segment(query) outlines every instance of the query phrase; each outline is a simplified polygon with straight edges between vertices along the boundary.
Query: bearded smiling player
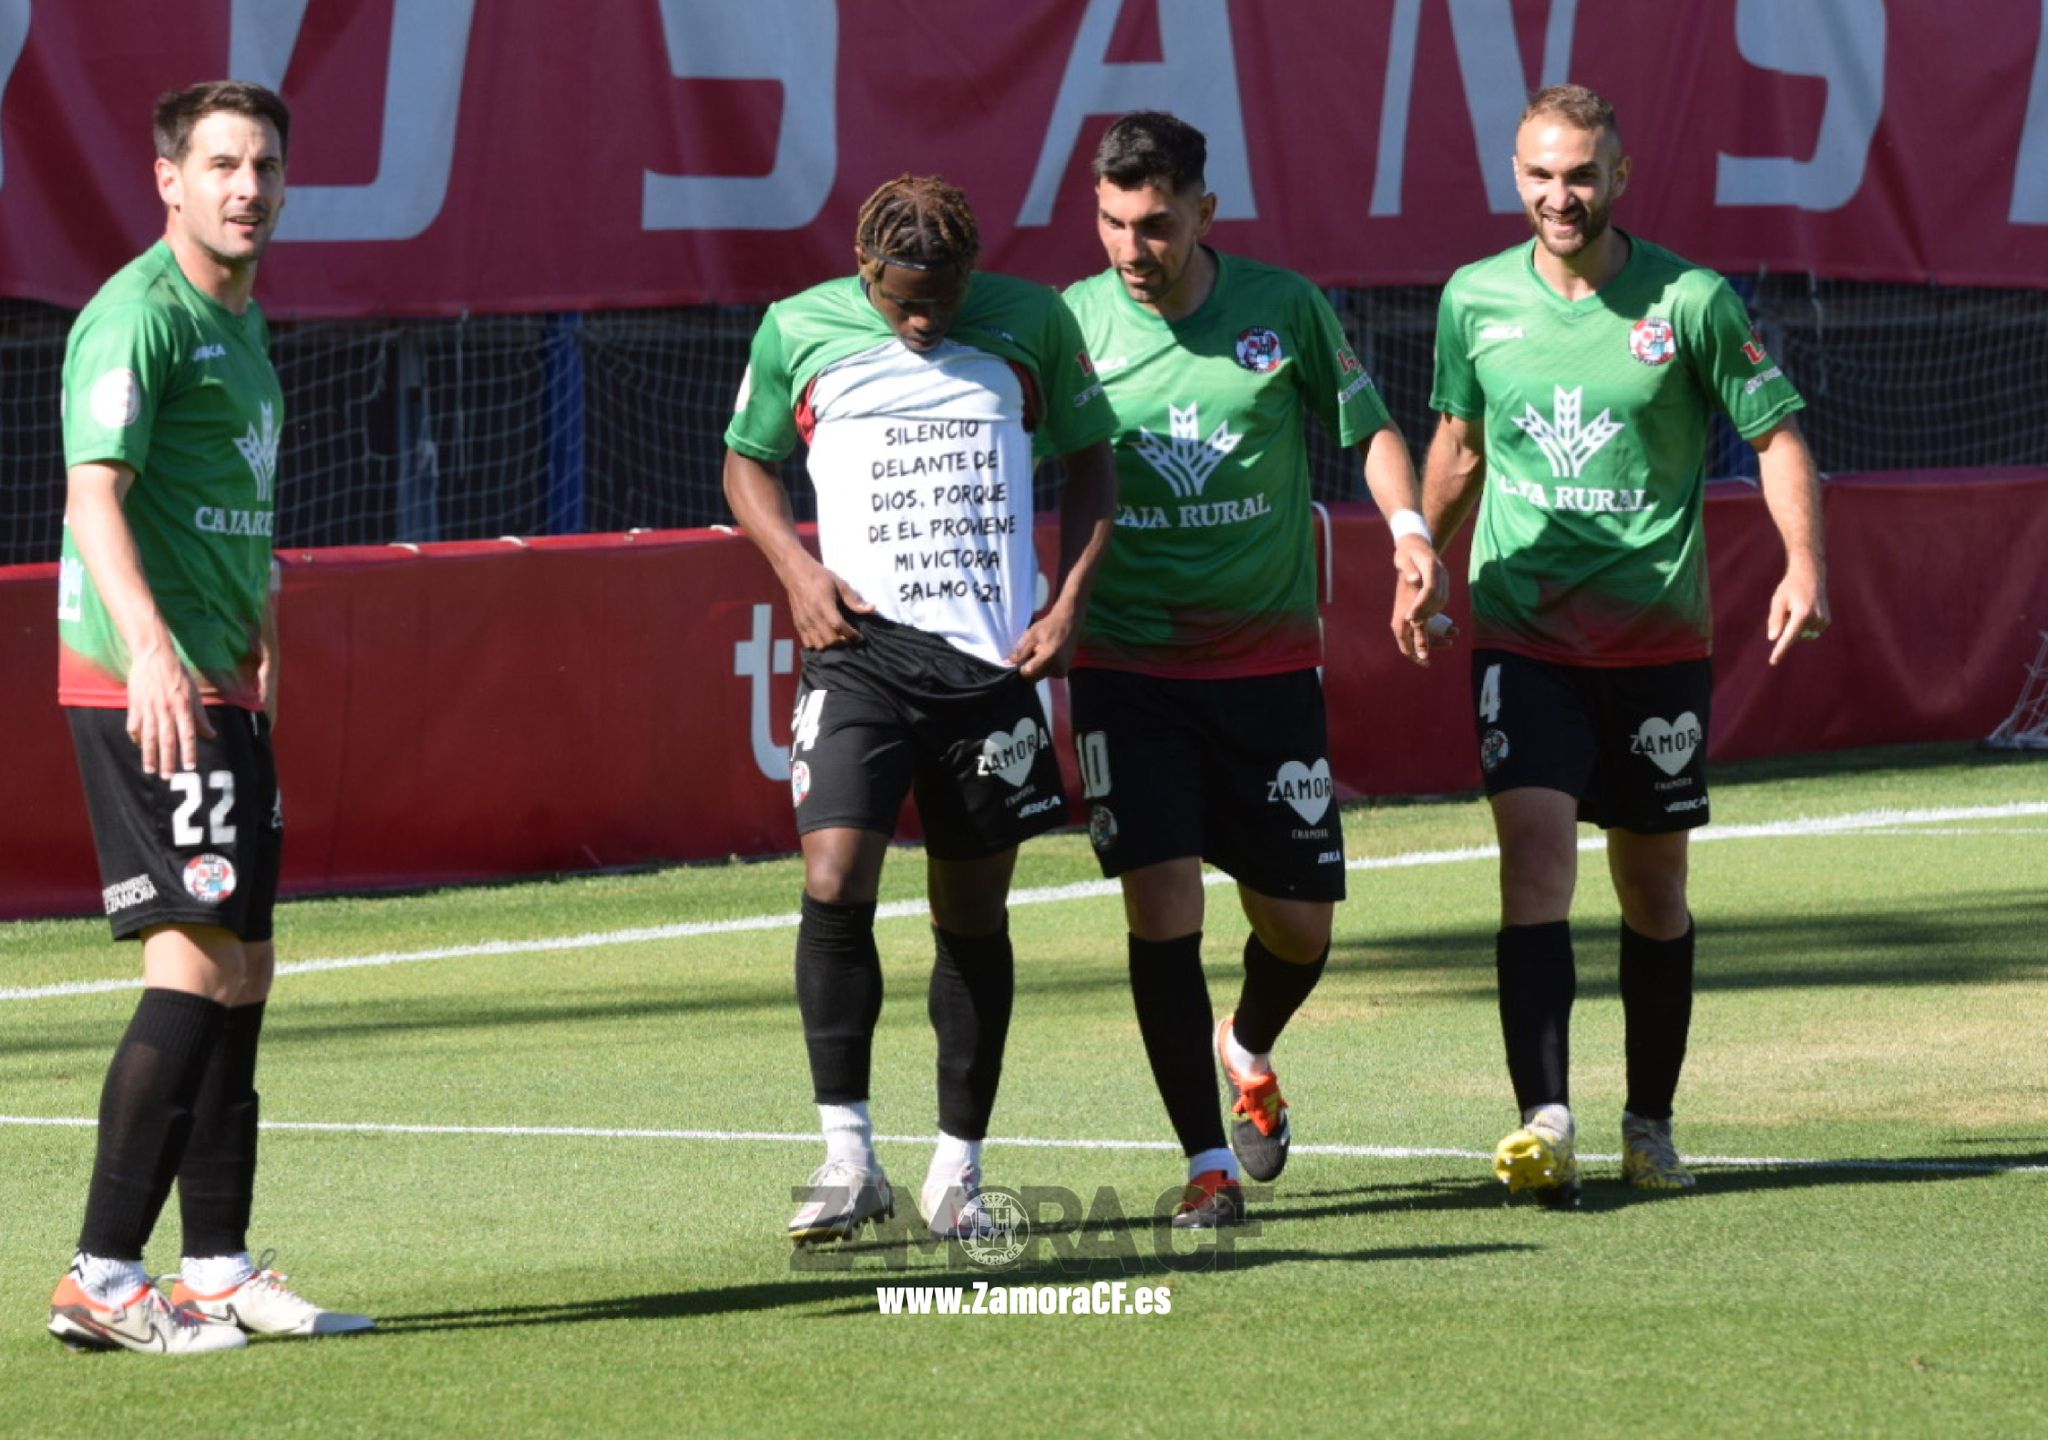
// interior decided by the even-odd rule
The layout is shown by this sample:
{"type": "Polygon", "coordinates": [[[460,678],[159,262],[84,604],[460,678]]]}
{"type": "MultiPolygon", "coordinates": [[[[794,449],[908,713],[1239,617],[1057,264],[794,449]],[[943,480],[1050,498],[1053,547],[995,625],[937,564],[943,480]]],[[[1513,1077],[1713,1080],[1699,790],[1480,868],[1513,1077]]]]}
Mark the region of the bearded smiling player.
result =
{"type": "Polygon", "coordinates": [[[1554,1208],[1577,1204],[1580,1184],[1568,1083],[1569,1023],[1577,984],[1569,912],[1576,881],[1576,821],[1606,829],[1608,867],[1621,908],[1619,983],[1627,1039],[1622,1178],[1637,1189],[1678,1192],[1694,1184],[1674,1145],[1671,1116],[1693,1010],[1694,930],[1687,899],[1688,830],[1707,822],[1711,631],[1703,528],[1704,458],[1712,407],[1722,410],[1758,453],[1762,490],[1787,559],[1763,620],[1772,665],[1828,627],[1818,475],[1793,415],[1804,403],[1753,332],[1742,302],[1717,274],[1609,224],[1632,175],[1612,108],[1595,92],[1570,84],[1538,92],[1518,128],[1513,166],[1535,239],[1458,270],[1442,293],[1432,405],[1442,416],[1426,463],[1424,509],[1434,533],[1446,539],[1479,507],[1470,574],[1475,629],[1472,680],[1482,769],[1499,841],[1502,924],[1495,943],[1500,1016],[1521,1125],[1500,1141],[1493,1168],[1506,1185],[1554,1208]]]}

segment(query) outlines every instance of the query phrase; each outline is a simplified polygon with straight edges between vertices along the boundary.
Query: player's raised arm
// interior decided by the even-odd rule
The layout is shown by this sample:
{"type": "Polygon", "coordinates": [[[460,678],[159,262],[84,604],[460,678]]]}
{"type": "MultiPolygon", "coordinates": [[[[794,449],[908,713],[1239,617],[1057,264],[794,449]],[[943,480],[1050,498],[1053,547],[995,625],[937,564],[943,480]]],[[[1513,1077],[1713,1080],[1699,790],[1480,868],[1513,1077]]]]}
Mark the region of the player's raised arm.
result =
{"type": "Polygon", "coordinates": [[[1818,471],[1795,419],[1790,417],[1752,441],[1758,454],[1763,494],[1786,553],[1786,570],[1770,601],[1766,637],[1773,647],[1768,662],[1777,666],[1796,641],[1817,639],[1832,623],[1826,595],[1825,547],[1818,471]]]}

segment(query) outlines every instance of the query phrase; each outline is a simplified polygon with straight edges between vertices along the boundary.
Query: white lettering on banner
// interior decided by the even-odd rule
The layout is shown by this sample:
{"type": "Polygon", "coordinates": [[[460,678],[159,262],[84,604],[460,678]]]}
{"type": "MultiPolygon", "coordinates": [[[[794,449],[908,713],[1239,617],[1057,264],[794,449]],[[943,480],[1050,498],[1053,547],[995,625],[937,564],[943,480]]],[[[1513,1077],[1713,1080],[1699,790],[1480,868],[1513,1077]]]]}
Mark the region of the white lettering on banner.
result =
{"type": "MultiPolygon", "coordinates": [[[[29,33],[32,7],[31,0],[0,0],[0,96],[4,96],[8,83],[24,49],[29,33]]],[[[4,183],[4,162],[0,162],[0,183],[4,183]]]]}
{"type": "Polygon", "coordinates": [[[1862,186],[1871,144],[1883,108],[1887,18],[1884,0],[1804,0],[1797,5],[1778,0],[1737,0],[1736,37],[1742,56],[1758,68],[1826,80],[1827,96],[1811,158],[1802,160],[1786,156],[1748,157],[1718,153],[1715,204],[1727,206],[1789,205],[1811,211],[1835,210],[1848,203],[1862,186]]]}
{"type": "Polygon", "coordinates": [[[1207,181],[1218,198],[1218,219],[1254,219],[1257,212],[1238,84],[1227,0],[1184,0],[1158,7],[1161,61],[1113,64],[1105,58],[1125,0],[1090,0],[1073,45],[1029,189],[1016,223],[1021,227],[1050,224],[1054,200],[1083,127],[1090,120],[1147,108],[1169,110],[1205,132],[1208,143],[1207,181]]]}
{"type": "MultiPolygon", "coordinates": [[[[1545,35],[1540,86],[1527,84],[1510,0],[1450,0],[1450,11],[1463,88],[1477,146],[1477,159],[1492,212],[1510,214],[1521,208],[1511,165],[1515,133],[1526,94],[1533,90],[1568,79],[1578,0],[1552,0],[1545,35]]],[[[1392,17],[1374,185],[1369,214],[1376,216],[1401,215],[1402,190],[1422,0],[1396,0],[1392,17]]]]}
{"type": "Polygon", "coordinates": [[[771,675],[786,675],[794,670],[794,649],[792,640],[772,638],[774,607],[767,603],[752,605],[750,637],[734,645],[734,674],[750,681],[749,734],[754,763],[764,777],[780,784],[790,777],[790,758],[787,748],[776,740],[770,731],[771,701],[771,675]]]}
{"type": "MultiPolygon", "coordinates": [[[[377,179],[362,185],[294,185],[279,222],[278,242],[409,241],[427,230],[439,216],[447,197],[475,0],[393,0],[377,179]]],[[[229,74],[282,91],[310,0],[234,0],[231,11],[229,74]]]]}
{"type": "Polygon", "coordinates": [[[831,192],[837,169],[838,10],[835,0],[751,0],[744,6],[710,6],[699,0],[662,0],[660,9],[672,73],[679,79],[773,80],[781,84],[783,100],[772,169],[766,176],[682,176],[643,171],[641,225],[647,231],[715,229],[798,230],[817,218],[831,192]]]}
{"type": "Polygon", "coordinates": [[[2015,165],[2015,176],[2009,218],[2013,224],[2048,224],[2048,0],[2042,0],[2040,24],[2028,100],[2015,165]]]}

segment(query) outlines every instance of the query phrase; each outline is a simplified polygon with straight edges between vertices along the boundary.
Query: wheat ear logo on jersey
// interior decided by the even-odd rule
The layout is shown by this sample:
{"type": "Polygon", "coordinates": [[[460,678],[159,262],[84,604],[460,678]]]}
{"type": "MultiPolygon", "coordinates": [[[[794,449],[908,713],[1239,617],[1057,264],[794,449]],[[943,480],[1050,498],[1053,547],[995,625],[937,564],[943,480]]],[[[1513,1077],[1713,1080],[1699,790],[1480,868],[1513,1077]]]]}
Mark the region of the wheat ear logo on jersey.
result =
{"type": "Polygon", "coordinates": [[[1170,439],[1164,440],[1141,425],[1137,445],[1138,452],[1168,483],[1176,496],[1187,498],[1201,495],[1208,479],[1223,460],[1238,446],[1244,436],[1231,432],[1226,419],[1204,440],[1201,436],[1198,402],[1183,409],[1169,404],[1170,439]]]}
{"type": "Polygon", "coordinates": [[[1553,417],[1545,418],[1529,404],[1513,423],[1532,437],[1545,454],[1555,478],[1578,478],[1591,458],[1626,427],[1605,408],[1590,423],[1582,420],[1583,386],[1568,391],[1560,386],[1554,388],[1553,417]]]}
{"type": "Polygon", "coordinates": [[[272,501],[278,447],[280,436],[272,403],[265,402],[260,405],[261,432],[253,422],[244,436],[234,442],[248,464],[256,482],[257,490],[256,499],[260,502],[272,501]]]}

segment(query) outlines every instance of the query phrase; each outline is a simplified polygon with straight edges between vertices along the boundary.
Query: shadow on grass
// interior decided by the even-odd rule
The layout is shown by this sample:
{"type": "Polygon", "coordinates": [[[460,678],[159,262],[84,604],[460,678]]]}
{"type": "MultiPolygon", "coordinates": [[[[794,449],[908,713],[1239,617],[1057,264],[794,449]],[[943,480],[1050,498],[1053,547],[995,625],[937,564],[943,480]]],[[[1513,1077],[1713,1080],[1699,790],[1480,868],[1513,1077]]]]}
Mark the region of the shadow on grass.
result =
{"type": "MultiPolygon", "coordinates": [[[[1695,987],[1701,992],[1842,986],[1864,988],[1991,984],[2048,978],[2048,959],[2040,949],[2041,903],[2039,896],[1982,890],[1945,894],[1939,908],[1903,905],[1882,910],[1711,918],[1702,929],[1695,987]]],[[[1439,974],[1449,983],[1429,986],[1430,995],[1488,999],[1494,995],[1494,930],[1469,928],[1338,938],[1333,946],[1332,963],[1374,977],[1439,974]]],[[[1618,926],[1575,926],[1580,997],[1614,997],[1618,926]]]]}

